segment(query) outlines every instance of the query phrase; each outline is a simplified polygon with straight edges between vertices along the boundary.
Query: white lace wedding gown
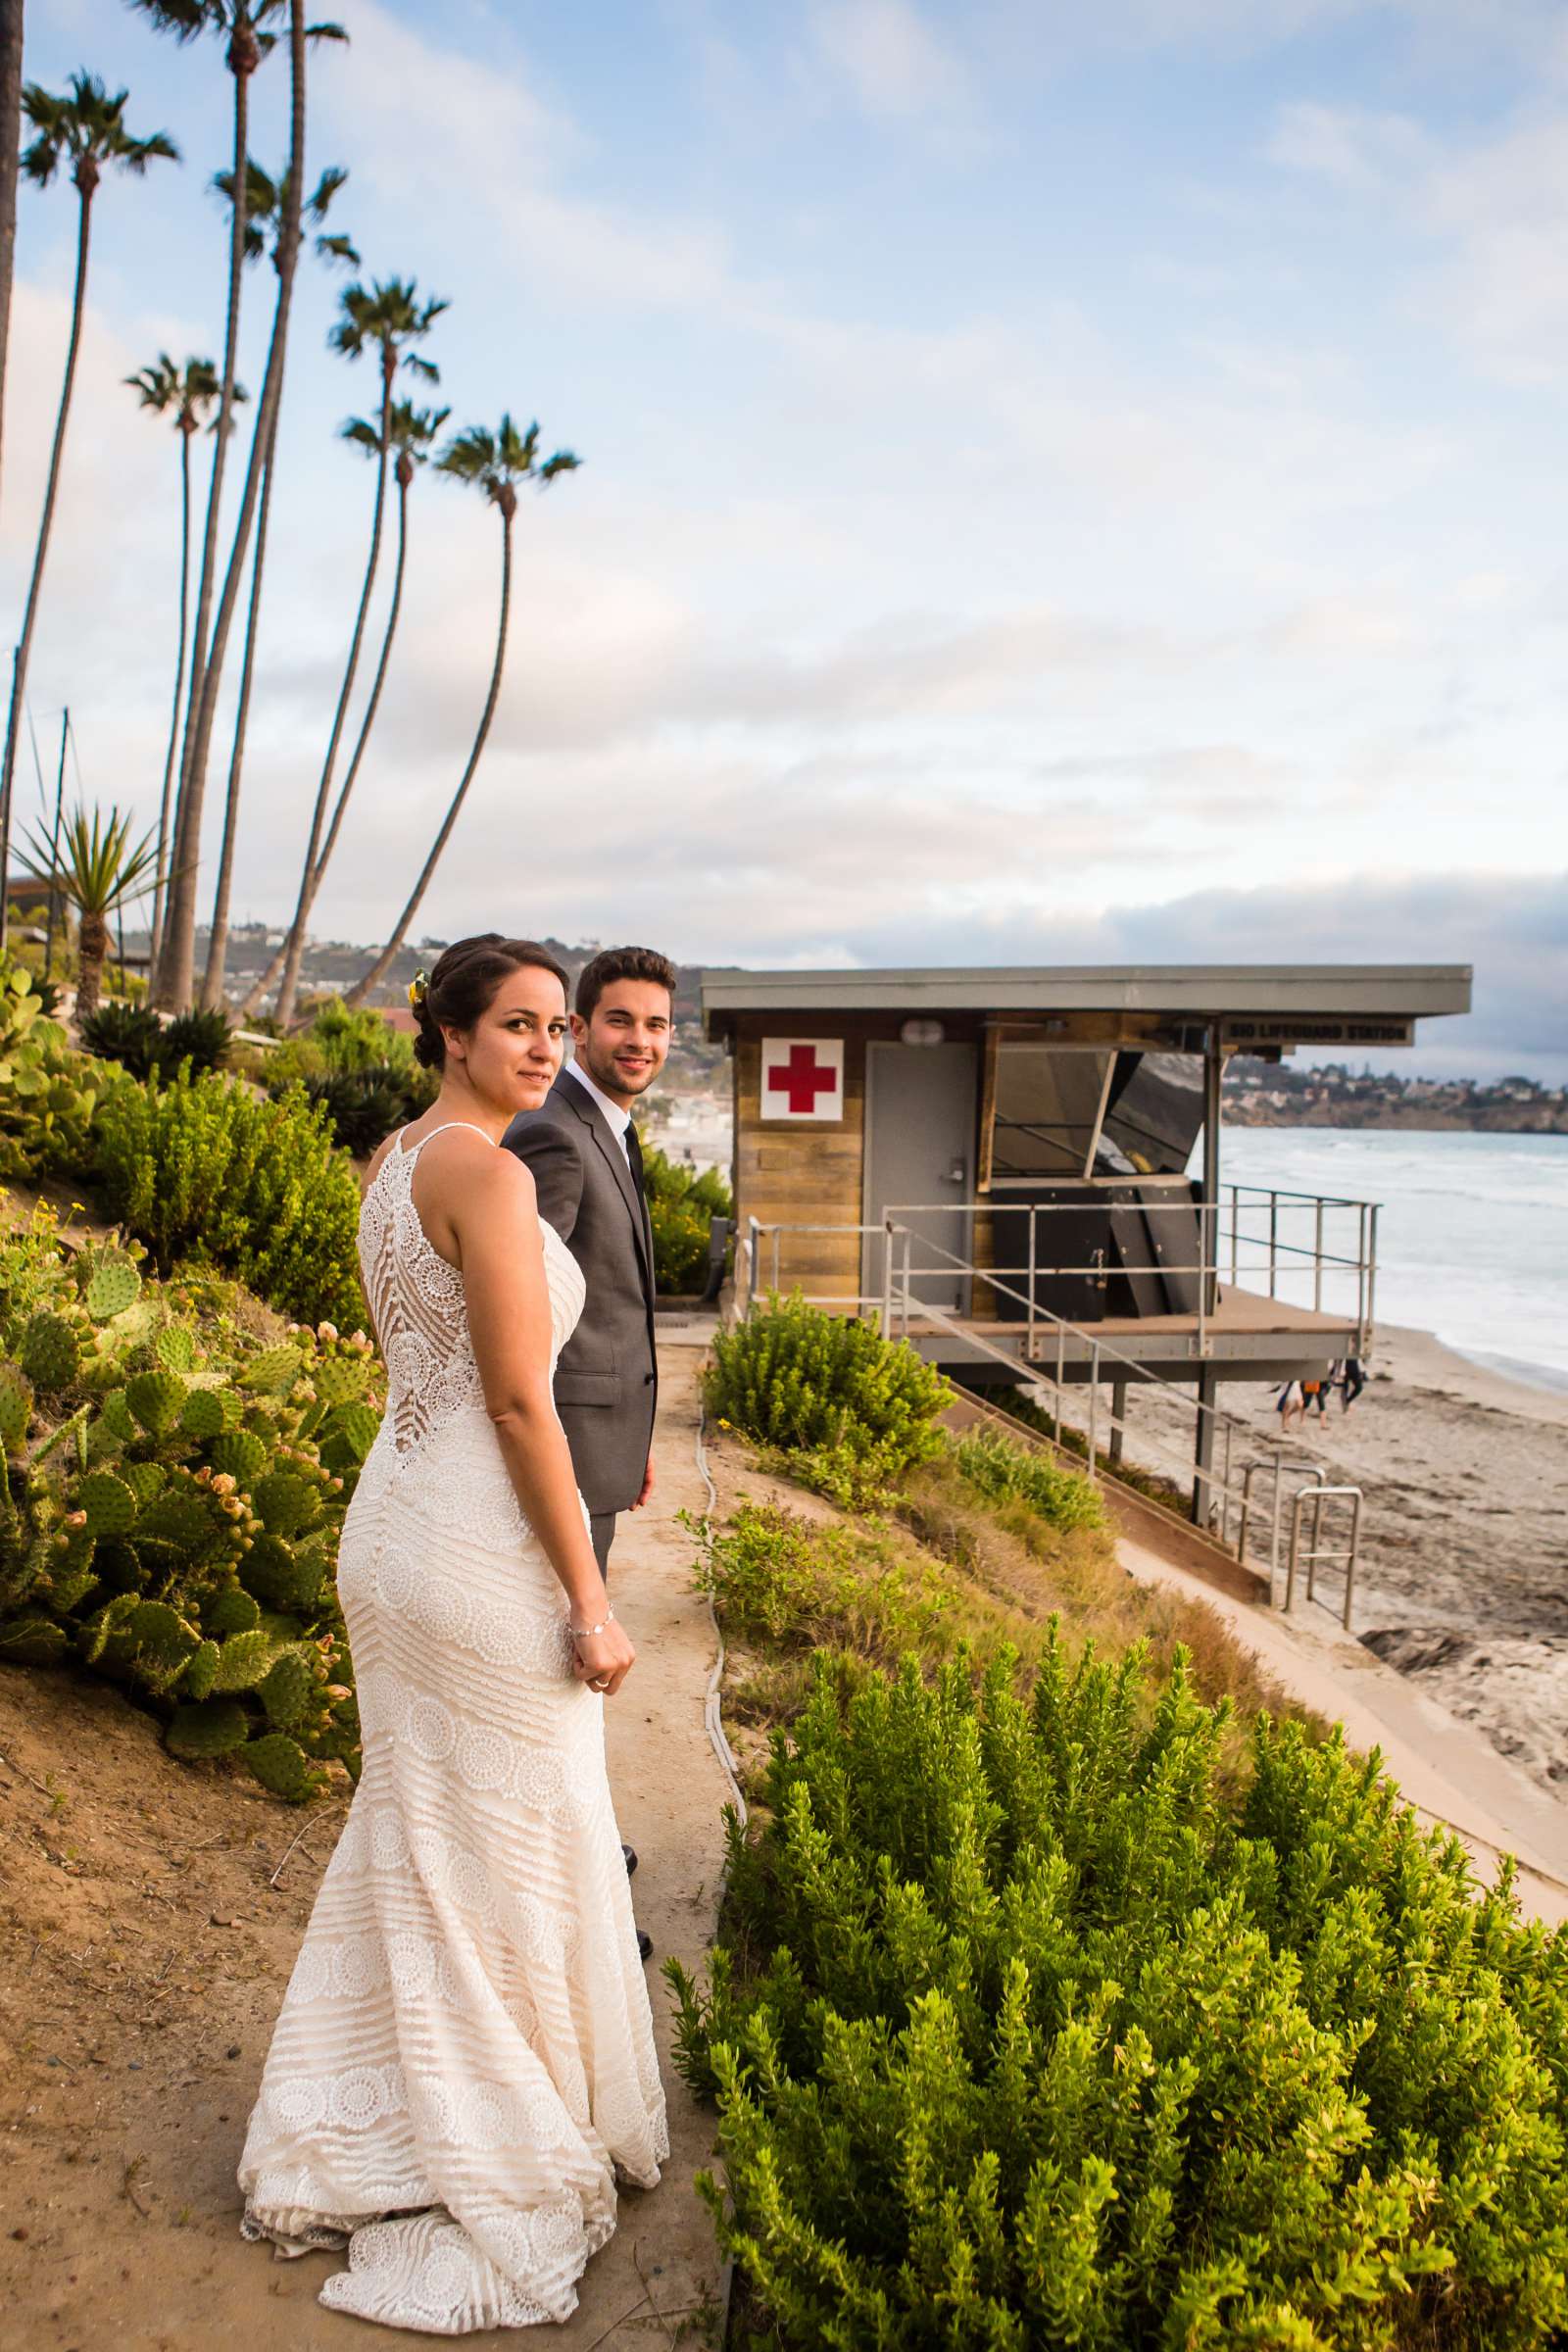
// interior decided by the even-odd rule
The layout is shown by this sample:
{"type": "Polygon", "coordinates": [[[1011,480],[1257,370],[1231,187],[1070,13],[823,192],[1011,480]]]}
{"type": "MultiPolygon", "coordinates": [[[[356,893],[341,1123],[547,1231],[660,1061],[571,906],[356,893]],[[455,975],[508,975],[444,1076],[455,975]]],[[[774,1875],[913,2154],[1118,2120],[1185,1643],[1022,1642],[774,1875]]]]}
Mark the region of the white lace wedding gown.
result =
{"type": "MultiPolygon", "coordinates": [[[[427,1242],[412,1198],[413,1168],[429,1136],[408,1152],[396,1138],[365,1200],[359,1239],[363,1275],[389,1370],[388,1411],[344,1522],[337,1578],[357,1673],[365,1770],[323,1880],[270,2047],[240,2168],[246,2233],[291,2254],[348,2243],[349,2265],[324,2281],[322,2303],[387,2325],[448,2334],[565,2319],[586,2261],[614,2230],[615,2175],[651,2186],[667,2152],[664,2108],[625,1868],[606,1775],[602,1698],[572,1678],[566,1598],[518,1507],[481,1394],[460,1275],[427,1242]]],[[[581,1315],[584,1279],[559,1235],[542,1226],[556,1354],[581,1315]]]]}

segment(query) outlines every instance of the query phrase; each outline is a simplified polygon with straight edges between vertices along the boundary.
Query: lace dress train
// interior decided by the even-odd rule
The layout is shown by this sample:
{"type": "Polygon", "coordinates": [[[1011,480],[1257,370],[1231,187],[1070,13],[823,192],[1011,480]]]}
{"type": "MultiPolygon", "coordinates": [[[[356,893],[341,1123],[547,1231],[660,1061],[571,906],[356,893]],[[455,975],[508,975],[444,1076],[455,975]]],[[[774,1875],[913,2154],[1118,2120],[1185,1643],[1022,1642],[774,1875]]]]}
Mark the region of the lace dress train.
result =
{"type": "MultiPolygon", "coordinates": [[[[563,2320],[576,2305],[576,2278],[615,2225],[615,2176],[651,2186],[668,2147],[647,1991],[605,1764],[602,1698],[573,1679],[565,1595],[519,1510],[483,1402],[459,1274],[427,1243],[411,1196],[414,1164],[429,1136],[407,1153],[396,1140],[365,1200],[361,1263],[388,1362],[389,1409],[344,1522],[337,1579],[357,1672],[364,1773],[318,1897],[270,2051],[240,2168],[246,2233],[290,2253],[347,2244],[348,2266],[325,2280],[323,2304],[390,2325],[447,2334],[563,2320]]],[[[557,1352],[582,1312],[583,1279],[564,1243],[542,1226],[557,1352]]]]}

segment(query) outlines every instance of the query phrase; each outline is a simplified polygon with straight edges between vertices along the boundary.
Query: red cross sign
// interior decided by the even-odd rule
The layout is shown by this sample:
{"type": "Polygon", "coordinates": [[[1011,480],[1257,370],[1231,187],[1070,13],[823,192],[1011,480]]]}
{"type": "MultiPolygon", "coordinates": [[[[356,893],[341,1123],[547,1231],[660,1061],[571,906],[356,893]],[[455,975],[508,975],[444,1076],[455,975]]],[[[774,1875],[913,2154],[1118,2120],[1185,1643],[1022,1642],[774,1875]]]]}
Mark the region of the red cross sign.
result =
{"type": "Polygon", "coordinates": [[[820,1123],[841,1123],[844,1114],[843,1039],[766,1039],[762,1041],[760,1115],[764,1121],[803,1120],[820,1123]]]}

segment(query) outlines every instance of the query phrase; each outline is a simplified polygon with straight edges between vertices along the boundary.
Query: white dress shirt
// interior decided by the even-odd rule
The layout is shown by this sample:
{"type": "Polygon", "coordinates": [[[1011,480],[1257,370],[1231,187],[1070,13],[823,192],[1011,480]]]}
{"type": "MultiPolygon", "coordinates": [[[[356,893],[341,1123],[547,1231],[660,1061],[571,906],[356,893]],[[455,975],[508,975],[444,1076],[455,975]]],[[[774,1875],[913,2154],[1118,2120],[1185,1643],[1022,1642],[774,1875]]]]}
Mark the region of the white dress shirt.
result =
{"type": "Polygon", "coordinates": [[[618,1142],[629,1171],[632,1165],[626,1138],[631,1122],[631,1112],[611,1100],[594,1081],[580,1061],[573,1059],[565,1064],[566,1070],[588,1093],[600,1109],[618,1142]]]}

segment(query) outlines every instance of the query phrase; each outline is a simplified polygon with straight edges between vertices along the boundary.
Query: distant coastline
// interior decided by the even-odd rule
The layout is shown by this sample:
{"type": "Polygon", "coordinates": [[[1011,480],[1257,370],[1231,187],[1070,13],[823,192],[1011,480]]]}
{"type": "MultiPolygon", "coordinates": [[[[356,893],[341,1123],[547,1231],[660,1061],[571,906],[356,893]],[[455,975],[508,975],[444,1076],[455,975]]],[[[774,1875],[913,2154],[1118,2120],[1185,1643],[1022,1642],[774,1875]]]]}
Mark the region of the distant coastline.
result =
{"type": "Polygon", "coordinates": [[[1223,1120],[1228,1126],[1568,1135],[1568,1088],[1550,1089],[1521,1075],[1491,1082],[1408,1078],[1391,1073],[1353,1072],[1344,1063],[1299,1070],[1237,1054],[1227,1067],[1222,1104],[1223,1120]]]}

